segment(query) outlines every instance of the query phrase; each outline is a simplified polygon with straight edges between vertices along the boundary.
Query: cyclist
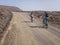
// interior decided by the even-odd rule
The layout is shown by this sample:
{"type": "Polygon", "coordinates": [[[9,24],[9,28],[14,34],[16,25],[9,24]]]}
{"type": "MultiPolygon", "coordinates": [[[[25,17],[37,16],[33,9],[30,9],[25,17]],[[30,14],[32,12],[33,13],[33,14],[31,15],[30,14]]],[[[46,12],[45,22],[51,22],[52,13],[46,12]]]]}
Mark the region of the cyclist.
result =
{"type": "Polygon", "coordinates": [[[43,19],[43,23],[46,28],[48,28],[48,15],[46,11],[43,19]]]}
{"type": "Polygon", "coordinates": [[[31,22],[33,22],[33,12],[31,12],[30,16],[31,18],[31,22]]]}

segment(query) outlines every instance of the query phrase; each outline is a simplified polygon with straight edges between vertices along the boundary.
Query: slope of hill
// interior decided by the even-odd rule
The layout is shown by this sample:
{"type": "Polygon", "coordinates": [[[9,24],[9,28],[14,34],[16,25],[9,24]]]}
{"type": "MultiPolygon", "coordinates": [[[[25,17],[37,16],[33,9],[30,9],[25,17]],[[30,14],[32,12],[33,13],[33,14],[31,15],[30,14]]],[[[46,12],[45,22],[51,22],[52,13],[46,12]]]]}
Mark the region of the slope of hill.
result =
{"type": "Polygon", "coordinates": [[[5,9],[0,9],[0,41],[2,36],[3,38],[4,32],[5,32],[7,27],[9,24],[11,20],[13,15],[12,14],[11,12],[5,9]]]}
{"type": "MultiPolygon", "coordinates": [[[[51,23],[60,25],[60,11],[46,11],[49,16],[49,22],[51,23]]],[[[45,15],[45,11],[34,11],[36,17],[41,17],[39,16],[45,15]]]]}
{"type": "Polygon", "coordinates": [[[13,12],[16,12],[23,11],[17,7],[13,6],[8,6],[0,5],[0,9],[5,9],[9,10],[13,12]]]}

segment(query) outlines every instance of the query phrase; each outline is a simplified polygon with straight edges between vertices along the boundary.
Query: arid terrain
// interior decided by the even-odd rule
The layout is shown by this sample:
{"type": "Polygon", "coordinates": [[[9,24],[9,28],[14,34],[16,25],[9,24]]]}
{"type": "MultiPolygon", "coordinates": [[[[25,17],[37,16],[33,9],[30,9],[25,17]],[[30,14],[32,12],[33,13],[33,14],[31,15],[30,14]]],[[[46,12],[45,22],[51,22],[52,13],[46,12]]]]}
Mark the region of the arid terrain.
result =
{"type": "Polygon", "coordinates": [[[46,14],[44,13],[47,12],[47,13],[49,17],[49,22],[56,25],[60,25],[60,12],[59,11],[35,11],[35,15],[38,17],[46,14]]]}
{"type": "Polygon", "coordinates": [[[0,9],[0,42],[1,40],[1,39],[3,36],[6,30],[6,29],[8,26],[13,16],[11,12],[5,9],[0,9]]]}
{"type": "Polygon", "coordinates": [[[9,26],[11,20],[13,16],[12,12],[17,12],[22,11],[20,9],[14,6],[8,6],[0,5],[0,41],[1,41],[3,36],[4,36],[7,31],[7,29],[9,26]]]}
{"type": "Polygon", "coordinates": [[[0,9],[6,9],[12,12],[17,12],[22,11],[22,10],[15,6],[10,6],[0,5],[0,9]]]}
{"type": "Polygon", "coordinates": [[[60,45],[60,29],[56,27],[49,25],[49,28],[48,29],[42,28],[40,26],[41,20],[40,22],[37,18],[33,20],[35,21],[32,23],[30,21],[29,13],[19,12],[13,12],[13,15],[12,22],[9,27],[8,29],[9,31],[2,44],[3,45],[60,45]]]}
{"type": "Polygon", "coordinates": [[[21,9],[19,10],[17,10],[17,7],[15,11],[15,7],[13,7],[14,9],[13,11],[12,8],[8,6],[8,8],[6,5],[6,7],[2,8],[0,8],[0,45],[60,45],[60,12],[52,11],[54,12],[47,11],[47,12],[49,16],[49,21],[48,25],[49,23],[47,30],[46,28],[42,28],[41,26],[42,22],[39,17],[39,16],[44,15],[44,12],[46,11],[34,11],[35,17],[33,23],[31,22],[30,17],[31,16],[29,16],[31,11],[21,11],[21,9]],[[7,7],[7,9],[5,8],[7,7]]]}

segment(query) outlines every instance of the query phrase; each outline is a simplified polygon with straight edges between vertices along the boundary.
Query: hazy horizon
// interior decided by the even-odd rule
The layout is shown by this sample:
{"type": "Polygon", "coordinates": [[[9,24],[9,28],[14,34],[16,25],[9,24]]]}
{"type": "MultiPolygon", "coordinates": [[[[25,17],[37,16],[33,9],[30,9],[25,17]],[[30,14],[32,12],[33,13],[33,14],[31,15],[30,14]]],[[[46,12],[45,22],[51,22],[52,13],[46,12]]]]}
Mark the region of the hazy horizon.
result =
{"type": "Polygon", "coordinates": [[[60,0],[1,0],[0,3],[0,5],[4,5],[13,6],[19,7],[21,9],[27,11],[25,10],[29,11],[36,10],[40,10],[53,11],[60,11],[60,0]]]}

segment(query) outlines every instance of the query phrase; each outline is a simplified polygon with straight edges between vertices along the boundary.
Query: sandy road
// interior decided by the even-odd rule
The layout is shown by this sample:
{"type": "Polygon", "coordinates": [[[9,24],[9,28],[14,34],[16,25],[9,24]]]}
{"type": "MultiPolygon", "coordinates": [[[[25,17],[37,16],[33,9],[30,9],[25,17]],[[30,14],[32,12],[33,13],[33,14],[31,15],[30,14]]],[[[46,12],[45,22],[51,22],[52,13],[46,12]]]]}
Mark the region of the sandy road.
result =
{"type": "Polygon", "coordinates": [[[37,22],[36,21],[32,23],[31,24],[30,19],[28,15],[29,15],[29,13],[17,12],[12,13],[14,14],[13,18],[14,16],[13,20],[14,18],[14,25],[13,23],[12,28],[8,34],[3,45],[60,45],[60,30],[52,26],[48,26],[51,27],[47,29],[41,28],[39,26],[38,27],[39,23],[37,25],[37,22]]]}

